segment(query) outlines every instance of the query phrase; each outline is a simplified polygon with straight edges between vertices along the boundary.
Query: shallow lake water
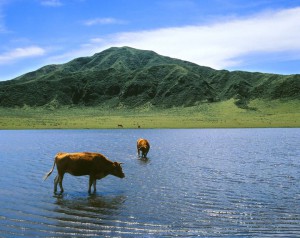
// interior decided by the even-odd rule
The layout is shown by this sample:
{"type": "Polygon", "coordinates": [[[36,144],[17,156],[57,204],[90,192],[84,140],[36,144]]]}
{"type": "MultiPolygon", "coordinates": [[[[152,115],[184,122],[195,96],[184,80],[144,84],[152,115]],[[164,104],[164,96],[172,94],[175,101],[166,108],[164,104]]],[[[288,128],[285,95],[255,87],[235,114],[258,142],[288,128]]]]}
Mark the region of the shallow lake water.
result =
{"type": "Polygon", "coordinates": [[[232,237],[300,237],[300,129],[177,129],[171,130],[145,129],[85,130],[0,130],[0,176],[0,237],[82,237],[87,236],[110,237],[190,237],[198,236],[207,237],[223,236],[232,237]],[[123,162],[124,179],[108,176],[97,182],[97,193],[88,195],[88,176],[76,177],[66,174],[63,183],[65,191],[62,196],[53,195],[53,180],[57,173],[55,169],[52,175],[44,182],[43,177],[52,167],[55,154],[60,151],[68,152],[92,151],[101,153],[113,161],[123,162]],[[141,137],[147,138],[150,142],[151,147],[147,160],[138,159],[136,151],[136,140],[141,137]]]}

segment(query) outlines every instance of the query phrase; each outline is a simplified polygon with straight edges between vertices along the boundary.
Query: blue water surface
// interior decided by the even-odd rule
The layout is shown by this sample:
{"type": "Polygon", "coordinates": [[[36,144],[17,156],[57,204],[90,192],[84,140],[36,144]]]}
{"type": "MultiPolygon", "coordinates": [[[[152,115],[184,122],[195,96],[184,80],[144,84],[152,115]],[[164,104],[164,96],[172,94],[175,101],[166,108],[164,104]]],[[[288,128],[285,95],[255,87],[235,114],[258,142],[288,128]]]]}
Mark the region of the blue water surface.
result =
{"type": "Polygon", "coordinates": [[[82,237],[87,236],[110,237],[240,237],[300,237],[300,128],[292,129],[153,129],[75,130],[0,130],[0,237],[82,237]],[[123,162],[124,179],[109,176],[97,182],[97,193],[88,195],[88,176],[76,177],[66,174],[63,183],[65,191],[63,195],[53,195],[53,180],[56,175],[56,171],[44,182],[42,178],[52,167],[56,152],[79,152],[89,151],[102,153],[112,161],[123,162]],[[151,147],[147,160],[138,159],[136,149],[137,138],[145,138],[149,140],[151,147]]]}

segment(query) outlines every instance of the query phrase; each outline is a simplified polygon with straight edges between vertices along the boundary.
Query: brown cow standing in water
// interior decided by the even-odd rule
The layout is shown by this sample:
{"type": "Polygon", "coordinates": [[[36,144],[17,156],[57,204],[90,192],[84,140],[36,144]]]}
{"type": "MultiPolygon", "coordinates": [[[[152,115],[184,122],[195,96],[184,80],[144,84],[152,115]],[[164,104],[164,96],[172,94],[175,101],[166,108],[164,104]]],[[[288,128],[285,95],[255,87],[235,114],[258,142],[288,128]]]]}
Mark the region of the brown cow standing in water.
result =
{"type": "Polygon", "coordinates": [[[65,173],[68,173],[72,175],[77,176],[89,175],[89,187],[88,192],[91,193],[91,186],[93,185],[95,193],[96,189],[96,180],[101,179],[105,177],[110,174],[120,178],[124,178],[125,176],[122,170],[121,163],[109,161],[103,154],[97,153],[81,152],[83,153],[57,153],[54,162],[52,169],[45,175],[44,180],[45,180],[50,176],[53,171],[56,163],[58,174],[54,180],[54,193],[58,192],[57,191],[57,184],[59,184],[62,194],[64,191],[62,184],[63,178],[65,173]]]}
{"type": "Polygon", "coordinates": [[[142,157],[146,158],[148,151],[149,153],[150,146],[149,142],[145,139],[138,139],[137,142],[137,152],[139,157],[140,155],[140,150],[142,153],[142,157]]]}

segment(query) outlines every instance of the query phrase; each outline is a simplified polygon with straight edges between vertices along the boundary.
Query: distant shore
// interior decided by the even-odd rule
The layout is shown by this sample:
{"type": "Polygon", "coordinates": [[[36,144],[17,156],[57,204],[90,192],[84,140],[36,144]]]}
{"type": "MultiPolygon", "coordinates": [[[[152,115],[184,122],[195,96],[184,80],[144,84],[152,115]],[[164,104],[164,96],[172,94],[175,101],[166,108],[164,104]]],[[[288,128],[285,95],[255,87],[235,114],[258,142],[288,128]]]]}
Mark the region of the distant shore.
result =
{"type": "Polygon", "coordinates": [[[145,106],[133,109],[123,108],[118,108],[114,109],[93,107],[62,107],[49,109],[40,107],[34,108],[25,106],[21,108],[0,108],[0,129],[102,129],[125,128],[219,128],[271,128],[288,127],[295,128],[300,127],[300,111],[296,109],[300,107],[300,100],[282,102],[282,101],[265,102],[261,100],[252,101],[247,109],[243,109],[236,106],[232,99],[224,102],[200,104],[192,107],[159,109],[145,106]]]}

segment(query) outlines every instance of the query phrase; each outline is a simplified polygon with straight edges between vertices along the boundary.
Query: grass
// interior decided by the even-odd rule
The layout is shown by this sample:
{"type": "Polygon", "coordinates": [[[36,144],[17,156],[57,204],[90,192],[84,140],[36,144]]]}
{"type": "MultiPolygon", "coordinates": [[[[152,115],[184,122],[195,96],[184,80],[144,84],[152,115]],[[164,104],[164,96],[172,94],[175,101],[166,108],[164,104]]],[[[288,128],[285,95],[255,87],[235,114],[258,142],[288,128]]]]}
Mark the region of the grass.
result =
{"type": "Polygon", "coordinates": [[[90,129],[97,128],[119,128],[118,125],[122,125],[125,128],[220,128],[245,128],[276,127],[300,127],[300,100],[286,101],[267,101],[257,100],[251,101],[247,110],[239,108],[234,104],[234,99],[216,103],[203,103],[193,107],[160,109],[152,107],[148,105],[134,109],[119,108],[114,110],[106,108],[89,107],[75,108],[70,108],[62,107],[57,109],[24,107],[22,108],[0,108],[0,129],[79,129],[86,128],[90,129]]]}

